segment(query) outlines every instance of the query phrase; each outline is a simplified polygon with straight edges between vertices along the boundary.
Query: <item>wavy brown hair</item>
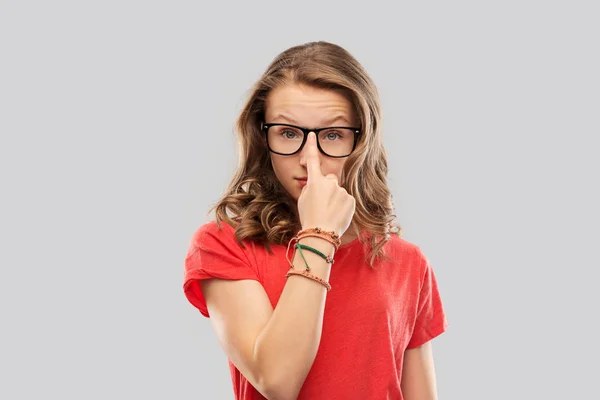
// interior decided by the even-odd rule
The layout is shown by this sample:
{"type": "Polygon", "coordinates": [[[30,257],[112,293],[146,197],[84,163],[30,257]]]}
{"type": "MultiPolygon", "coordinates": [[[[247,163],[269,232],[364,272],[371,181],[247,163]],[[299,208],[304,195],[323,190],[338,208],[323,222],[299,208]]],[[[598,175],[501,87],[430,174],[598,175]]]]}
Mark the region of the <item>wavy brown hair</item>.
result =
{"type": "Polygon", "coordinates": [[[392,223],[395,218],[392,197],[386,181],[388,170],[386,152],[382,143],[381,122],[381,109],[377,88],[360,63],[345,49],[335,44],[319,41],[291,47],[277,56],[252,88],[249,96],[236,122],[239,148],[239,162],[237,170],[225,194],[208,212],[215,210],[217,223],[224,221],[234,227],[237,240],[243,246],[242,240],[246,239],[261,243],[271,252],[269,244],[286,244],[301,229],[296,202],[285,190],[276,177],[271,165],[269,152],[261,128],[264,119],[266,98],[273,89],[283,84],[296,83],[323,89],[334,90],[346,95],[353,105],[361,123],[361,133],[355,151],[348,157],[343,169],[340,183],[356,201],[356,210],[350,227],[361,241],[370,243],[368,262],[372,267],[376,258],[385,257],[383,246],[390,238],[390,232],[401,236],[401,227],[392,223]]]}

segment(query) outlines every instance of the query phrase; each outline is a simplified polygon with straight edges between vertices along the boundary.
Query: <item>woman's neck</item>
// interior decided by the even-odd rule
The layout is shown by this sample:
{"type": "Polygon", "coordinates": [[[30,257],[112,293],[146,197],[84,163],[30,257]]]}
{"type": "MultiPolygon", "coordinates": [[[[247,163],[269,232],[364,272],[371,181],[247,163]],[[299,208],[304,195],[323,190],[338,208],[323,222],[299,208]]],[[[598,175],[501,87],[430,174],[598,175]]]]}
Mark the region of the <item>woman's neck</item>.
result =
{"type": "Polygon", "coordinates": [[[341,244],[344,245],[354,240],[358,237],[354,231],[350,229],[349,229],[342,235],[341,240],[341,244]]]}

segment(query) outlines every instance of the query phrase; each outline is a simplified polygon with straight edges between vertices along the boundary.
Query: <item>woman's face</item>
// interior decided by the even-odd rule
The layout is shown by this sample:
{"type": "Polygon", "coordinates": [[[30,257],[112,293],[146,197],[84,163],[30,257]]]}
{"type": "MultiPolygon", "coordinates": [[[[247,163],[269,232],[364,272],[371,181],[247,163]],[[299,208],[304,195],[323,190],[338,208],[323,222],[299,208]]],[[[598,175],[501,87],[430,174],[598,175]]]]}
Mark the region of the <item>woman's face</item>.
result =
{"type": "MultiPolygon", "coordinates": [[[[358,127],[358,122],[351,102],[339,92],[297,84],[286,84],[271,91],[267,98],[265,108],[265,123],[270,124],[276,123],[289,124],[312,129],[334,126],[358,127]]],[[[307,177],[306,154],[306,144],[299,153],[292,155],[281,155],[270,152],[271,163],[276,176],[287,192],[297,201],[304,185],[302,179],[307,177]]],[[[334,158],[319,152],[319,157],[322,175],[335,174],[340,182],[341,173],[347,158],[334,158]]],[[[286,132],[286,140],[293,136],[293,132],[286,132]]],[[[333,135],[321,140],[332,139],[333,135]]]]}

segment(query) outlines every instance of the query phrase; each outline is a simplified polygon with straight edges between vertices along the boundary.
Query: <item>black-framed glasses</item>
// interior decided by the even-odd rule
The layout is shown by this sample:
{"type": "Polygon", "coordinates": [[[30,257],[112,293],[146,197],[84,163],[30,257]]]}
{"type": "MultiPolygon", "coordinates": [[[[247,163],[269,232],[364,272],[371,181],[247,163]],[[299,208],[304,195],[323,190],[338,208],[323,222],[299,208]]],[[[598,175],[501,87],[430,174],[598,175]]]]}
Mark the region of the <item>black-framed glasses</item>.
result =
{"type": "Polygon", "coordinates": [[[341,158],[349,156],[354,150],[361,132],[359,128],[349,127],[328,127],[316,129],[311,129],[288,124],[272,123],[274,124],[262,124],[262,130],[265,134],[268,148],[271,152],[281,155],[292,155],[297,153],[302,150],[308,137],[309,132],[314,132],[317,138],[317,148],[324,154],[330,157],[341,158]]]}

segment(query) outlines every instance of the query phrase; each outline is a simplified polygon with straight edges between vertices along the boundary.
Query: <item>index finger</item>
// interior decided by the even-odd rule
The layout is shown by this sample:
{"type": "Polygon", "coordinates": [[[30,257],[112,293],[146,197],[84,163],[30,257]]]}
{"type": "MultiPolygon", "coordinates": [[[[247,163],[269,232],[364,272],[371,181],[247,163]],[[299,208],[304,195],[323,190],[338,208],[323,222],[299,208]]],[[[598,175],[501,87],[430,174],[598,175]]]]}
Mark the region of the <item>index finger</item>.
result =
{"type": "Polygon", "coordinates": [[[317,145],[316,139],[316,135],[312,132],[310,132],[307,141],[306,145],[307,149],[306,153],[307,163],[306,161],[307,167],[308,177],[309,183],[311,178],[318,177],[323,177],[322,172],[320,168],[320,164],[318,152],[319,152],[317,145]]]}

